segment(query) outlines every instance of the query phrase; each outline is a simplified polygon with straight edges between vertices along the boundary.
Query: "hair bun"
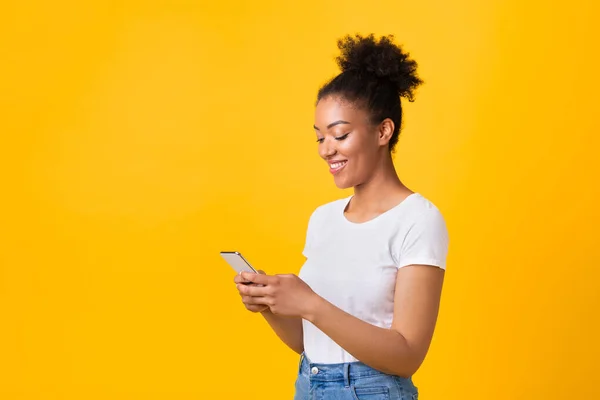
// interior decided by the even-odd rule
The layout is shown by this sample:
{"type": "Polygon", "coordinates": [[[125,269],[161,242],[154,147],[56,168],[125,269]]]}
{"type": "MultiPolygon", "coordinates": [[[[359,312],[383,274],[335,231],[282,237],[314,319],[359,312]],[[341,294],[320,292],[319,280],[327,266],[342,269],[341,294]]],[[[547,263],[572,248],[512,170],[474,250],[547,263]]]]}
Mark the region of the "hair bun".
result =
{"type": "Polygon", "coordinates": [[[404,52],[400,46],[393,43],[394,35],[387,35],[376,39],[373,34],[365,37],[357,34],[353,37],[348,35],[338,41],[338,47],[342,53],[335,59],[343,72],[354,72],[360,75],[370,75],[379,79],[385,79],[394,84],[400,97],[405,97],[410,101],[414,101],[414,89],[423,82],[416,74],[417,63],[409,57],[409,53],[404,52]]]}

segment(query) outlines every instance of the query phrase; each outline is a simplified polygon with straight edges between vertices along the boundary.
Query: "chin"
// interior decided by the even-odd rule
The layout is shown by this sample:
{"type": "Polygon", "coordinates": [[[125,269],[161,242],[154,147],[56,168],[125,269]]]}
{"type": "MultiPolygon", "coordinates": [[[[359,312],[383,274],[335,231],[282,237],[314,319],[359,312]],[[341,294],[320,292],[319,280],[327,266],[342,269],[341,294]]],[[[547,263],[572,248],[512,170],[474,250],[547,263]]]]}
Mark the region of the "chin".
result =
{"type": "Polygon", "coordinates": [[[354,185],[350,182],[348,180],[342,179],[343,180],[334,179],[335,185],[340,189],[348,189],[354,187],[354,185]]]}

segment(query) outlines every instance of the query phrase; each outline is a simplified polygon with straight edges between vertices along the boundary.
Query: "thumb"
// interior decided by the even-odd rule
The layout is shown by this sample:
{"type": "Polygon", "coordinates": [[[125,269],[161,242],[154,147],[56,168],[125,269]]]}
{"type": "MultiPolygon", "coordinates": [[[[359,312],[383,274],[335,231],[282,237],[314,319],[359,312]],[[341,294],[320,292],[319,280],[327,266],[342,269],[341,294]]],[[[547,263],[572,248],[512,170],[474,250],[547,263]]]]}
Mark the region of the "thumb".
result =
{"type": "Polygon", "coordinates": [[[267,275],[266,274],[263,270],[257,270],[258,273],[263,275],[267,275]]]}
{"type": "Polygon", "coordinates": [[[258,274],[252,273],[254,272],[242,271],[240,274],[243,279],[249,282],[253,282],[254,281],[254,277],[258,274]]]}

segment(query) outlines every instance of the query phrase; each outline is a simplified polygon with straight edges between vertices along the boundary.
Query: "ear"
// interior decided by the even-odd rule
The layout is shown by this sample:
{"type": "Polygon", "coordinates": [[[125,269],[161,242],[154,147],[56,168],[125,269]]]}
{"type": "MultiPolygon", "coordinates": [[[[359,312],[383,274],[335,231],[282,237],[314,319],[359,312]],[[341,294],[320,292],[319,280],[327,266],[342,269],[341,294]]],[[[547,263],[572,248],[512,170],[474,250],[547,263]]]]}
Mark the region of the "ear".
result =
{"type": "Polygon", "coordinates": [[[393,134],[395,126],[393,121],[389,118],[385,118],[379,125],[378,132],[379,144],[382,146],[388,146],[390,140],[393,134]]]}

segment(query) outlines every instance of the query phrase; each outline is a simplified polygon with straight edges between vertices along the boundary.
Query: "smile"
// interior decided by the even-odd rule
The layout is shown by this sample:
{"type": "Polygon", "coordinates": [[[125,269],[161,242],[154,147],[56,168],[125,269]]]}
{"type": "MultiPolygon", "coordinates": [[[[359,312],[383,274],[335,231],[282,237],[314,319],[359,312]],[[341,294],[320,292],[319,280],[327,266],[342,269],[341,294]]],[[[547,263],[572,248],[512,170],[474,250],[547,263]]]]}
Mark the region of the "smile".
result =
{"type": "Polygon", "coordinates": [[[332,174],[336,174],[337,173],[342,169],[344,168],[347,163],[347,161],[342,161],[338,162],[330,163],[330,171],[332,174]]]}

